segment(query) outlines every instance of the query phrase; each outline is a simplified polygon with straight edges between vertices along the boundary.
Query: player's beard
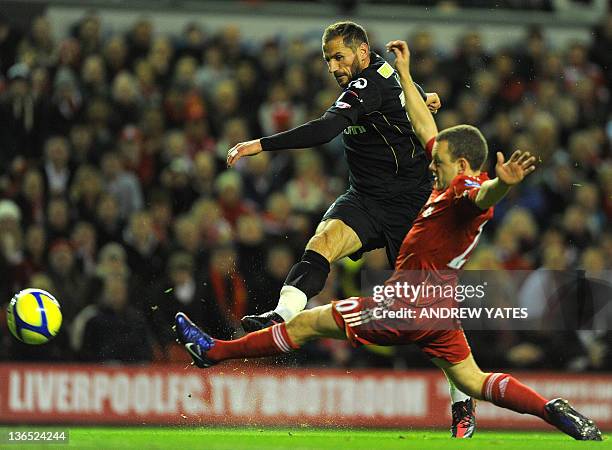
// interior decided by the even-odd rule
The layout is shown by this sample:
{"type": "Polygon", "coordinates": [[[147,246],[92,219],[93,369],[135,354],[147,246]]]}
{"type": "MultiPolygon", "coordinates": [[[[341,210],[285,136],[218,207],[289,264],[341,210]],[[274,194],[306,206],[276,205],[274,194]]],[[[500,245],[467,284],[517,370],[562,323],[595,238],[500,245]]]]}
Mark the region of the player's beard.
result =
{"type": "Polygon", "coordinates": [[[347,80],[344,84],[340,82],[338,77],[335,78],[337,82],[342,88],[346,88],[351,81],[352,81],[358,76],[362,69],[358,58],[356,56],[350,68],[350,76],[345,73],[341,74],[345,76],[346,76],[347,80]]]}
{"type": "Polygon", "coordinates": [[[351,66],[351,76],[347,84],[356,79],[356,78],[360,73],[362,69],[358,58],[356,56],[351,66]]]}

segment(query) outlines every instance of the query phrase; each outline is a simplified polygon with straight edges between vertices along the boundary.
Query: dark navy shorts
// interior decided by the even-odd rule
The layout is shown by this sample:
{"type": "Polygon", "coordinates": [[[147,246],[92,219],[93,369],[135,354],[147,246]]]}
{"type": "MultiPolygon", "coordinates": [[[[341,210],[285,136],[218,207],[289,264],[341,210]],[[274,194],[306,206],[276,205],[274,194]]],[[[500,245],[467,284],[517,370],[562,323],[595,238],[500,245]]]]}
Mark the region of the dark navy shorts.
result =
{"type": "Polygon", "coordinates": [[[390,265],[394,267],[396,258],[403,240],[410,229],[419,212],[431,193],[431,186],[427,184],[414,192],[389,199],[375,199],[358,193],[351,189],[336,199],[323,216],[322,221],[330,219],[339,219],[355,231],[363,245],[358,251],[348,256],[354,260],[360,259],[364,252],[379,248],[385,248],[390,265]]]}

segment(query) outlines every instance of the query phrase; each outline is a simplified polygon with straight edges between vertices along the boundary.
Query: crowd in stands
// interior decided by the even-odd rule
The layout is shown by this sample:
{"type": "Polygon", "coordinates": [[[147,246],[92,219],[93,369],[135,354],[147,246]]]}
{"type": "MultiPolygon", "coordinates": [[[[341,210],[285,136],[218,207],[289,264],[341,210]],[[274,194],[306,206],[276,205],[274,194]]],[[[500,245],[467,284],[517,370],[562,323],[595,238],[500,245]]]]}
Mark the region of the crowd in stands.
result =
{"type": "MultiPolygon", "coordinates": [[[[27,347],[10,338],[4,318],[0,317],[0,360],[163,362],[185,360],[170,331],[173,315],[181,309],[215,336],[228,339],[237,332],[241,315],[273,309],[282,283],[329,204],[348,187],[341,136],[320,148],[262,153],[242,160],[234,170],[225,168],[226,153],[235,143],[281,131],[320,116],[340,94],[334,79],[327,73],[318,42],[277,35],[259,43],[245,39],[236,25],[212,31],[194,22],[173,35],[160,34],[149,19],[138,20],[123,34],[92,13],[73,25],[65,37],[57,38],[47,16],[34,17],[28,30],[17,29],[7,17],[0,17],[0,304],[6,304],[17,290],[35,286],[52,292],[61,302],[65,321],[58,339],[43,347],[27,347]]],[[[576,42],[557,49],[537,27],[526,30],[524,39],[489,53],[477,32],[467,30],[450,54],[438,50],[434,32],[423,30],[406,37],[411,48],[413,77],[429,92],[438,92],[444,105],[436,117],[439,129],[462,123],[477,125],[488,139],[491,154],[522,149],[537,154],[541,162],[539,170],[499,206],[467,269],[507,270],[582,269],[589,275],[612,269],[612,160],[610,156],[612,136],[612,15],[593,30],[592,43],[576,42]]],[[[468,333],[482,366],[588,370],[612,369],[611,333],[604,332],[542,331],[481,331],[468,333]]],[[[344,342],[327,341],[309,346],[297,362],[342,366],[368,365],[410,367],[426,364],[413,348],[354,350],[344,342]]],[[[371,253],[358,262],[343,261],[335,266],[325,289],[312,303],[358,294],[360,269],[386,269],[385,251],[371,253]]],[[[532,303],[534,297],[509,283],[507,295],[532,303]]],[[[545,278],[546,271],[537,270],[528,276],[545,278]]],[[[371,43],[382,54],[382,42],[371,43]]]]}

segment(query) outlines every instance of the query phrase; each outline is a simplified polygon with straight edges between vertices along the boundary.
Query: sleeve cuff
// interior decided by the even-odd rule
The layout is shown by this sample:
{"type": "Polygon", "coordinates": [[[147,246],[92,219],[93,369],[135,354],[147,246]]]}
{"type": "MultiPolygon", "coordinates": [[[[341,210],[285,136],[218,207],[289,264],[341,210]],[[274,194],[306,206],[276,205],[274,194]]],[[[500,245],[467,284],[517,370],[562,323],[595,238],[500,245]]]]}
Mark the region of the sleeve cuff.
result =
{"type": "Polygon", "coordinates": [[[435,137],[433,137],[426,143],[425,150],[427,155],[430,160],[432,159],[432,150],[435,143],[435,137]]]}

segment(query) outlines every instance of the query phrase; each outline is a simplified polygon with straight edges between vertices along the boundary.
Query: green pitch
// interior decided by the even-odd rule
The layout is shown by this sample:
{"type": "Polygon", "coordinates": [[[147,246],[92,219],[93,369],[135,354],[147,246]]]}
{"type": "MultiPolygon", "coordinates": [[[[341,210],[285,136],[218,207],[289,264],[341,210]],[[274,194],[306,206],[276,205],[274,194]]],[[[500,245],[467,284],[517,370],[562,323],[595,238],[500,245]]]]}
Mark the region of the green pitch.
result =
{"type": "MultiPolygon", "coordinates": [[[[567,449],[612,449],[612,441],[605,436],[603,442],[578,442],[558,433],[528,432],[498,432],[479,430],[472,440],[451,440],[446,431],[403,430],[389,431],[372,431],[337,429],[269,429],[247,428],[154,428],[150,427],[134,428],[93,428],[69,427],[69,445],[12,444],[0,446],[7,449],[15,448],[32,449],[68,448],[79,449],[173,449],[190,450],[195,449],[218,450],[331,449],[362,449],[367,450],[406,449],[481,449],[485,450],[526,449],[558,450],[567,449]]],[[[11,429],[25,430],[23,427],[16,428],[0,427],[3,439],[2,444],[6,444],[6,432],[11,429]]],[[[28,429],[42,430],[40,426],[28,429]]]]}

